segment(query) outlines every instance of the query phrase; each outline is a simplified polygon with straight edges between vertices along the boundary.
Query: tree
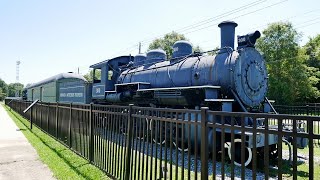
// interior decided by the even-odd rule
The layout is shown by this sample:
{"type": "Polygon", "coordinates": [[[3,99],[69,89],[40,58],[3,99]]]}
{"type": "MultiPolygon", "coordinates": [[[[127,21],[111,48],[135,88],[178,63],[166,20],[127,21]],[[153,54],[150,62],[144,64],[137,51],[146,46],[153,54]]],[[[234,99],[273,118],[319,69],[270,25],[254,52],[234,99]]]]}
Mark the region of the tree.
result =
{"type": "Polygon", "coordinates": [[[8,85],[8,96],[11,97],[15,97],[16,95],[17,92],[19,94],[17,94],[19,98],[22,94],[22,92],[24,85],[20,83],[12,83],[8,85]]]}
{"type": "Polygon", "coordinates": [[[5,99],[6,95],[7,94],[3,93],[1,87],[0,89],[0,101],[3,101],[5,99]]]}
{"type": "MultiPolygon", "coordinates": [[[[167,34],[162,38],[155,39],[149,46],[148,50],[157,49],[159,48],[164,50],[167,54],[167,57],[170,59],[172,56],[173,51],[172,47],[175,42],[181,40],[189,40],[182,34],[180,34],[176,32],[172,31],[172,32],[167,34]]],[[[195,46],[197,47],[194,47],[194,51],[197,52],[201,52],[201,48],[199,46],[195,46]]]]}
{"type": "MultiPolygon", "coordinates": [[[[315,82],[315,86],[319,91],[320,89],[320,83],[318,79],[320,79],[320,38],[320,34],[313,38],[310,38],[309,40],[304,47],[303,47],[308,58],[307,57],[306,63],[309,67],[309,72],[310,78],[311,76],[314,84],[315,82]]],[[[311,101],[316,102],[317,99],[316,98],[311,101]]]]}
{"type": "Polygon", "coordinates": [[[93,82],[92,78],[93,76],[93,71],[94,70],[90,69],[87,74],[84,75],[84,78],[89,82],[93,82]]]}
{"type": "Polygon", "coordinates": [[[268,95],[270,99],[274,99],[279,104],[291,104],[299,102],[305,102],[310,99],[319,97],[320,94],[318,89],[314,87],[314,83],[319,80],[313,76],[309,76],[311,72],[307,65],[304,64],[307,58],[303,51],[298,44],[301,36],[293,27],[291,23],[287,22],[277,22],[269,25],[263,32],[263,37],[258,40],[257,47],[264,55],[267,63],[267,67],[269,75],[269,90],[268,95]]]}
{"type": "Polygon", "coordinates": [[[310,38],[309,40],[304,47],[305,51],[306,51],[306,55],[308,55],[309,56],[306,62],[308,66],[318,68],[320,68],[320,34],[313,38],[310,38]]]}
{"type": "Polygon", "coordinates": [[[8,88],[7,84],[1,79],[0,80],[0,101],[1,101],[5,98],[7,94],[8,88]]]}
{"type": "MultiPolygon", "coordinates": [[[[93,75],[93,69],[90,69],[88,73],[84,75],[84,78],[89,82],[93,82],[93,77],[92,79],[93,75]]],[[[101,77],[101,70],[97,69],[96,68],[95,75],[95,79],[100,79],[101,77]]]]}

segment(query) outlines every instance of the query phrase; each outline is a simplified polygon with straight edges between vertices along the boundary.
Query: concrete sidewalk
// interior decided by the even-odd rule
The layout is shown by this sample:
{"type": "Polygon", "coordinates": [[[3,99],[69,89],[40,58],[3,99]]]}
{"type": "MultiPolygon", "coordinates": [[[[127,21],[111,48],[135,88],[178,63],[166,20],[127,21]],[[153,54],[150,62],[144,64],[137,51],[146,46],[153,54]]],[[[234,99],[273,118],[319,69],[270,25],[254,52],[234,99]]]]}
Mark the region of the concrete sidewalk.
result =
{"type": "Polygon", "coordinates": [[[1,104],[0,105],[0,180],[7,179],[11,180],[18,179],[31,180],[54,179],[53,175],[49,168],[40,161],[38,155],[36,151],[26,139],[23,134],[20,130],[9,116],[1,104]]]}

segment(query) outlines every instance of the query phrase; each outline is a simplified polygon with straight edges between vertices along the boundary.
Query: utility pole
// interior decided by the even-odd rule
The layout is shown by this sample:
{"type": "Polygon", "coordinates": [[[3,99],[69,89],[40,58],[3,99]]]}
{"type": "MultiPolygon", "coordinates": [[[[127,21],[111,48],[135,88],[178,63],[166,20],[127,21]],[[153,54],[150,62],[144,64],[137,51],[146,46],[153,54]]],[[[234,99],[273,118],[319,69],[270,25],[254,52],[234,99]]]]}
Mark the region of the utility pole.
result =
{"type": "Polygon", "coordinates": [[[19,81],[19,66],[21,63],[21,61],[19,60],[17,61],[16,62],[16,83],[20,82],[19,81]]]}
{"type": "Polygon", "coordinates": [[[139,42],[139,54],[141,54],[141,42],[139,42]]]}
{"type": "MultiPolygon", "coordinates": [[[[19,60],[17,61],[16,62],[16,83],[19,83],[19,67],[21,63],[21,61],[19,60]]],[[[19,90],[16,90],[15,95],[15,97],[19,97],[20,95],[20,94],[19,90]]]]}

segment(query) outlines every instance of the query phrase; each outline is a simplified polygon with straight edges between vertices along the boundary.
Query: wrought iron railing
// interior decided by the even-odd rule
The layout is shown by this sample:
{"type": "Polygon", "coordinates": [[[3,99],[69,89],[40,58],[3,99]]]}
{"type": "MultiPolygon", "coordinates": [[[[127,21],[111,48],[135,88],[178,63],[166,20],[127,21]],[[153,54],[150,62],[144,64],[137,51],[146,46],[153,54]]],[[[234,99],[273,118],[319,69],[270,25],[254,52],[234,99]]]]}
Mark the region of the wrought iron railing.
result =
{"type": "Polygon", "coordinates": [[[159,108],[128,106],[82,104],[38,103],[26,113],[22,112],[32,103],[13,99],[8,106],[32,122],[39,128],[65,145],[104,171],[110,176],[117,179],[208,179],[223,178],[259,179],[291,177],[295,179],[302,177],[313,179],[320,176],[320,151],[319,147],[320,141],[320,133],[315,130],[320,121],[319,117],[306,116],[264,114],[220,112],[211,111],[204,107],[199,110],[159,108]],[[302,150],[298,148],[306,148],[302,150]]]}

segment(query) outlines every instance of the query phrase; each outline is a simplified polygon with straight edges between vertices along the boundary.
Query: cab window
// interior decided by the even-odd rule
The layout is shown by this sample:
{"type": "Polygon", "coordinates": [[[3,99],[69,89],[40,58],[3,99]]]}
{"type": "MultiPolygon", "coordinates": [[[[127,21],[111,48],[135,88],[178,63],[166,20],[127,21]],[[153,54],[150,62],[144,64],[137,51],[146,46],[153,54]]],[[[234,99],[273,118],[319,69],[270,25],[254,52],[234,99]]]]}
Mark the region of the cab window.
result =
{"type": "Polygon", "coordinates": [[[109,65],[108,76],[108,80],[113,80],[114,70],[112,65],[109,65]]]}
{"type": "Polygon", "coordinates": [[[100,83],[101,81],[101,69],[94,69],[93,74],[93,83],[100,83]]]}

